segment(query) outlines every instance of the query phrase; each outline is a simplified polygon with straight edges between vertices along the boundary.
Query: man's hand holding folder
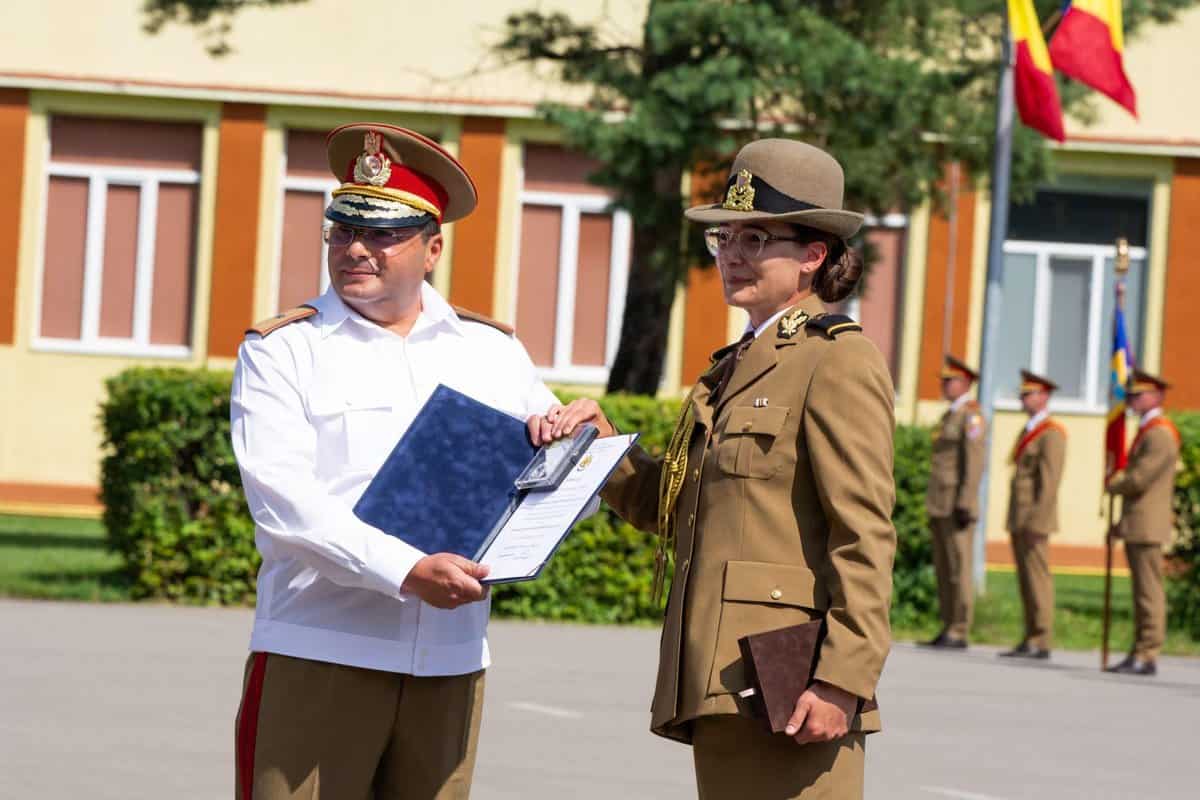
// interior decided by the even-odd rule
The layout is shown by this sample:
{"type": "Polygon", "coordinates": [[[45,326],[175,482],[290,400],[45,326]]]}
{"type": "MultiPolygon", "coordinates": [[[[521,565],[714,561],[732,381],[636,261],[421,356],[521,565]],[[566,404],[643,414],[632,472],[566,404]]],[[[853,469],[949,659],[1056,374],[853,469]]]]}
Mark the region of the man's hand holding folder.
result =
{"type": "Polygon", "coordinates": [[[452,609],[465,604],[482,600],[487,597],[488,588],[479,582],[490,573],[490,568],[453,553],[437,553],[423,558],[415,564],[403,584],[403,590],[415,594],[428,604],[441,609],[452,609]]]}

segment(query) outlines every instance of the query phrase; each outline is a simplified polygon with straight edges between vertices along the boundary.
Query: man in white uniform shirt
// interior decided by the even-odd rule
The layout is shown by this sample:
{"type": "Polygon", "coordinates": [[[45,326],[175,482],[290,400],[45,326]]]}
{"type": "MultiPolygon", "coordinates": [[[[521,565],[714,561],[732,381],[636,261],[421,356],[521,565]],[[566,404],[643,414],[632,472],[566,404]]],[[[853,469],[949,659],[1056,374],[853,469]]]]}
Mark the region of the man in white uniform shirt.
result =
{"type": "Polygon", "coordinates": [[[237,800],[296,798],[466,798],[469,793],[483,697],[483,672],[489,663],[486,630],[489,608],[484,567],[451,553],[427,554],[358,520],[351,509],[436,385],[444,384],[522,419],[546,412],[557,400],[538,378],[525,350],[501,324],[451,307],[425,280],[442,255],[441,223],[465,217],[476,205],[476,189],[461,165],[438,145],[414,132],[386,125],[354,124],[335,129],[327,139],[330,168],[342,182],[326,212],[330,288],[322,297],[251,328],[239,352],[232,392],[232,437],[263,562],[258,578],[257,608],[236,732],[237,800]]]}

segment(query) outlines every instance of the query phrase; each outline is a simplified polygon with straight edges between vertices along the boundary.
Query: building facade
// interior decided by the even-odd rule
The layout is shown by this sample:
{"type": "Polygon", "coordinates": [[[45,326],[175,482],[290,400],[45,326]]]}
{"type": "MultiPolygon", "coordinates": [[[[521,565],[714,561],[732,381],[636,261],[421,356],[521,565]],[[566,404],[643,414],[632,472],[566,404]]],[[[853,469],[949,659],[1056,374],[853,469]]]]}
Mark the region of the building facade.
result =
{"type": "MultiPolygon", "coordinates": [[[[577,390],[601,391],[617,346],[629,269],[631,219],[585,178],[594,166],[537,117],[537,103],[586,96],[536,71],[500,63],[488,50],[506,15],[527,5],[513,0],[482,5],[456,0],[418,9],[377,0],[345,4],[327,0],[244,12],[235,20],[231,55],[213,59],[194,31],[180,26],[146,34],[138,0],[119,0],[101,17],[84,19],[70,0],[49,0],[15,9],[9,30],[20,30],[0,56],[0,511],[95,514],[101,437],[96,417],[105,379],[134,364],[229,368],[247,325],[324,290],[322,212],[334,183],[325,166],[323,133],[346,121],[373,120],[419,129],[460,158],[480,187],[476,213],[446,229],[447,251],[432,281],[452,302],[512,323],[548,382],[577,390]],[[403,25],[419,31],[399,53],[374,44],[381,31],[403,25]]],[[[1029,206],[1013,207],[1005,252],[1004,297],[987,525],[990,561],[1010,560],[1002,524],[1008,482],[1007,452],[1022,422],[1013,392],[1019,366],[1050,374],[1063,386],[1054,406],[1071,433],[1061,533],[1054,541],[1058,566],[1091,566],[1101,555],[1100,493],[1114,239],[1124,235],[1133,246],[1127,305],[1138,362],[1173,379],[1172,406],[1200,408],[1200,376],[1188,372],[1189,306],[1200,298],[1200,229],[1191,221],[1200,210],[1200,110],[1173,97],[1170,80],[1200,62],[1189,42],[1200,35],[1200,10],[1170,28],[1149,30],[1126,48],[1127,67],[1139,93],[1140,121],[1101,101],[1097,123],[1069,129],[1069,144],[1054,150],[1056,174],[1029,206]]],[[[989,204],[986,185],[951,170],[945,177],[953,202],[941,212],[927,206],[870,220],[868,235],[877,256],[864,290],[849,306],[893,368],[900,422],[930,424],[941,412],[937,381],[943,351],[979,363],[982,334],[989,204]]],[[[727,309],[712,265],[696,265],[676,294],[661,393],[677,396],[708,364],[711,352],[741,334],[745,317],[727,309]]],[[[644,1],[578,0],[553,4],[631,38],[638,36],[644,1]]]]}

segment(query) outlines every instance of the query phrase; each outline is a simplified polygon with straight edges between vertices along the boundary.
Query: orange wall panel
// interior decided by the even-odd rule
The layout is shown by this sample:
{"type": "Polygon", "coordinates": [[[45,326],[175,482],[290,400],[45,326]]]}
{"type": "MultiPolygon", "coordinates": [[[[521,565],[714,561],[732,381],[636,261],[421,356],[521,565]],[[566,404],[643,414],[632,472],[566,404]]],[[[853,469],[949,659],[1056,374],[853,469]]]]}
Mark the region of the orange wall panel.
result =
{"type": "MultiPolygon", "coordinates": [[[[964,359],[967,347],[968,312],[970,299],[975,206],[975,194],[968,176],[960,171],[956,224],[953,301],[948,305],[946,295],[949,276],[948,267],[951,228],[948,214],[934,211],[929,222],[924,309],[918,379],[918,398],[923,399],[941,399],[940,376],[943,361],[945,313],[952,313],[949,351],[964,359]]],[[[949,198],[949,171],[942,185],[949,198]]]]}
{"type": "MultiPolygon", "coordinates": [[[[711,353],[728,343],[728,307],[725,302],[720,274],[712,258],[706,255],[704,263],[689,268],[686,280],[686,299],[684,311],[684,330],[681,381],[684,385],[691,385],[710,366],[711,353]]],[[[690,205],[696,205],[719,201],[727,177],[722,170],[702,165],[692,175],[690,205]]]]}
{"type": "Polygon", "coordinates": [[[459,160],[475,183],[478,195],[478,204],[470,215],[455,223],[454,250],[450,297],[452,303],[482,314],[494,315],[493,304],[503,162],[503,153],[506,137],[506,121],[500,118],[466,117],[463,122],[459,151],[459,160]]]}
{"type": "Polygon", "coordinates": [[[253,323],[254,278],[259,220],[259,202],[265,117],[265,107],[261,105],[226,103],[223,107],[220,126],[212,278],[209,324],[209,356],[235,357],[246,328],[253,323]]]}
{"type": "Polygon", "coordinates": [[[1200,227],[1195,223],[1200,217],[1200,158],[1178,158],[1176,162],[1171,194],[1162,352],[1162,374],[1174,387],[1168,395],[1168,403],[1175,408],[1200,409],[1200,373],[1195,368],[1196,329],[1193,325],[1196,308],[1200,306],[1200,227]]]}
{"type": "Polygon", "coordinates": [[[25,147],[25,131],[29,110],[29,97],[27,89],[0,89],[0,345],[13,345],[15,334],[18,256],[20,241],[21,204],[25,147]]]}

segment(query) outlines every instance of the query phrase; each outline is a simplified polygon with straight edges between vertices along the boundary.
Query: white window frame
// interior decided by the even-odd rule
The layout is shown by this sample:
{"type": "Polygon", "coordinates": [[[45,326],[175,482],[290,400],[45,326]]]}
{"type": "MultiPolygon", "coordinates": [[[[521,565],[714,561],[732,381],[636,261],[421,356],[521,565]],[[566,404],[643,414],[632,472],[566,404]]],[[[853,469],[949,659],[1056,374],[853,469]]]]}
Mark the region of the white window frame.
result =
{"type": "MultiPolygon", "coordinates": [[[[307,192],[322,195],[324,205],[327,209],[332,200],[332,192],[341,184],[332,177],[326,178],[288,175],[286,152],[281,163],[282,170],[277,202],[275,249],[273,284],[271,288],[271,301],[276,313],[283,310],[279,308],[279,294],[284,266],[282,262],[283,256],[284,218],[288,191],[307,192]]],[[[322,238],[319,275],[319,291],[322,295],[329,288],[328,261],[328,245],[322,238]]]]}
{"type": "Polygon", "coordinates": [[[199,185],[199,171],[183,169],[161,169],[55,162],[48,160],[43,196],[47,198],[45,214],[51,213],[48,200],[51,179],[56,177],[88,180],[88,190],[80,335],[77,340],[41,336],[41,311],[49,277],[46,273],[45,251],[47,224],[42,224],[39,251],[41,278],[39,301],[34,310],[32,348],[39,351],[81,354],[188,359],[192,353],[192,345],[164,345],[150,343],[151,311],[153,299],[154,258],[157,230],[158,190],[160,185],[199,185]],[[133,334],[131,338],[102,337],[99,332],[103,286],[103,255],[106,230],[107,191],[109,186],[133,186],[139,188],[133,315],[133,334]]]}
{"type": "MultiPolygon", "coordinates": [[[[1091,259],[1090,293],[1088,315],[1087,348],[1088,355],[1084,385],[1085,400],[1056,397],[1052,402],[1054,410],[1068,413],[1107,414],[1107,371],[1101,368],[1101,348],[1105,346],[1105,332],[1101,317],[1104,307],[1105,261],[1116,257],[1115,245],[1083,244],[1020,240],[1007,240],[1004,246],[1004,255],[1030,255],[1035,257],[1034,323],[1029,370],[1039,374],[1045,374],[1049,346],[1048,335],[1049,328],[1051,275],[1050,262],[1052,257],[1091,259]]],[[[998,397],[994,404],[999,410],[1021,410],[1020,399],[998,397]]],[[[1141,245],[1129,248],[1130,259],[1147,263],[1147,249],[1141,245]]]]}
{"type": "MultiPolygon", "coordinates": [[[[610,199],[602,195],[535,191],[522,191],[520,198],[521,209],[527,206],[553,207],[561,211],[561,219],[553,361],[552,366],[538,368],[539,375],[548,382],[595,385],[605,384],[615,358],[620,339],[629,269],[632,228],[630,215],[625,210],[612,208],[610,199]],[[604,366],[574,365],[572,361],[580,218],[582,214],[610,214],[612,218],[604,366]]],[[[519,254],[520,234],[518,225],[517,247],[519,254]]]]}

